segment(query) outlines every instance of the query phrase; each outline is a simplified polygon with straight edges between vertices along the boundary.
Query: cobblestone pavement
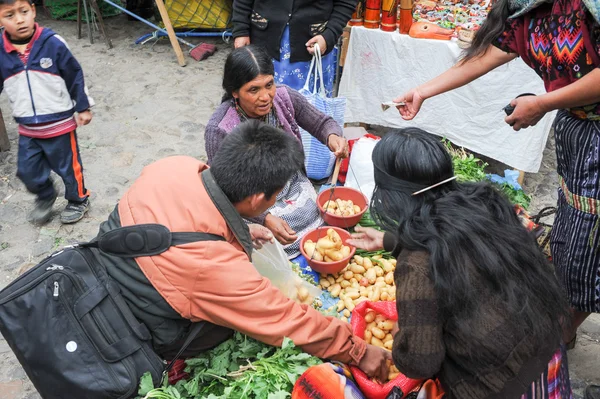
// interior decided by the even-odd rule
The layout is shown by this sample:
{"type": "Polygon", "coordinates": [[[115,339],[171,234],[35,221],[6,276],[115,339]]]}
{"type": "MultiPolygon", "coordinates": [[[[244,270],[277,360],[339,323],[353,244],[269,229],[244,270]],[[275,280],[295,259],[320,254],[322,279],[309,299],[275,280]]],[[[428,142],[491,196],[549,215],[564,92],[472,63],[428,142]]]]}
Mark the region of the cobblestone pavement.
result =
{"type": "MultiPolygon", "coordinates": [[[[91,124],[78,130],[87,187],[92,191],[92,208],[86,217],[75,225],[60,225],[58,215],[66,203],[64,199],[57,200],[53,221],[40,228],[25,222],[34,199],[15,176],[17,149],[17,127],[11,119],[6,96],[0,97],[0,106],[3,111],[12,147],[9,152],[0,153],[0,289],[50,252],[66,244],[89,239],[96,234],[99,223],[105,219],[127,187],[137,177],[144,166],[161,157],[177,154],[184,154],[204,159],[204,127],[211,113],[220,102],[222,66],[229,47],[219,39],[205,40],[218,45],[219,51],[207,60],[198,63],[187,56],[188,67],[179,68],[166,38],[155,44],[135,45],[134,40],[149,31],[144,25],[127,21],[124,15],[107,20],[107,26],[115,47],[108,51],[98,34],[92,46],[86,38],[77,41],[75,23],[54,21],[41,18],[41,24],[53,28],[65,38],[84,69],[88,87],[97,104],[91,124]]],[[[586,383],[600,383],[600,316],[596,315],[581,327],[578,347],[569,354],[573,385],[578,397],[586,383]]],[[[0,336],[0,399],[33,399],[39,397],[5,341],[0,336]]],[[[526,176],[526,191],[534,195],[533,212],[556,201],[553,144],[550,140],[541,173],[526,176]]]]}

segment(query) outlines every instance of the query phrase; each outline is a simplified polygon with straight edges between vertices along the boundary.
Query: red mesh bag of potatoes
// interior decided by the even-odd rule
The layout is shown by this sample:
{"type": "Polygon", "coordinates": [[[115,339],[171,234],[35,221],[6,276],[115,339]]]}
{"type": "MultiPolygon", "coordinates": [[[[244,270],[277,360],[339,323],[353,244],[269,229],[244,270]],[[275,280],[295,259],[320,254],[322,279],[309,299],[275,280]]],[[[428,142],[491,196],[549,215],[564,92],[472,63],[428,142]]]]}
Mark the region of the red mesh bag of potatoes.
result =
{"type": "MultiPolygon", "coordinates": [[[[401,389],[404,397],[411,392],[421,384],[423,380],[415,380],[407,377],[400,373],[394,379],[382,384],[371,380],[363,371],[356,367],[351,366],[351,371],[360,389],[367,399],[386,399],[395,386],[401,389]]],[[[365,332],[367,325],[365,317],[370,310],[385,317],[387,320],[391,320],[397,322],[398,318],[397,314],[395,301],[383,301],[375,302],[363,301],[356,305],[352,313],[351,325],[354,334],[364,339],[365,332]]]]}

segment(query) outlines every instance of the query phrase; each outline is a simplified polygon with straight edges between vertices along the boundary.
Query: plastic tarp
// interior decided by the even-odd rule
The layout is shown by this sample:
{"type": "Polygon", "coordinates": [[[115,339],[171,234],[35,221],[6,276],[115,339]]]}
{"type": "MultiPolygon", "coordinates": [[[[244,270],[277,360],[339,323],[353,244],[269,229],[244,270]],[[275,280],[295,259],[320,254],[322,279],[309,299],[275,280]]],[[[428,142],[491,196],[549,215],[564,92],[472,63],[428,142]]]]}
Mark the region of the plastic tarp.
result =
{"type": "Polygon", "coordinates": [[[440,74],[455,64],[460,56],[461,50],[454,42],[422,39],[414,39],[406,35],[361,27],[353,27],[347,56],[338,94],[347,98],[345,123],[359,122],[390,127],[401,127],[416,126],[434,134],[448,138],[455,144],[497,160],[516,169],[534,173],[539,170],[543,152],[555,113],[547,114],[536,126],[516,132],[504,122],[504,107],[519,94],[528,92],[541,94],[545,92],[542,80],[519,58],[495,70],[464,87],[428,100],[424,103],[418,116],[411,122],[403,121],[395,107],[382,112],[381,103],[392,99],[440,74]]]}

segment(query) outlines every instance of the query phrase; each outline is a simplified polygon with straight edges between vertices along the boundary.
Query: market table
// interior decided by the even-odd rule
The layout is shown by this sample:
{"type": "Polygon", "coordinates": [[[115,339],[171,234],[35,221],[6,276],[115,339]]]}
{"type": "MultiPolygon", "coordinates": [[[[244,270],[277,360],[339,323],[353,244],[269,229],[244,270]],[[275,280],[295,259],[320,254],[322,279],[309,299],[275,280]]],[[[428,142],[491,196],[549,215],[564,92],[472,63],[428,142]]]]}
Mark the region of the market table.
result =
{"type": "Polygon", "coordinates": [[[381,102],[391,100],[408,90],[442,73],[457,62],[462,51],[455,42],[412,38],[407,35],[360,27],[352,27],[349,47],[340,84],[339,96],[347,98],[345,123],[358,122],[393,127],[415,126],[449,139],[455,144],[499,161],[516,169],[528,172],[538,172],[543,152],[555,113],[548,114],[534,127],[516,132],[504,122],[505,115],[503,108],[517,95],[527,92],[540,94],[545,92],[541,79],[519,58],[464,87],[426,101],[417,117],[409,122],[403,120],[394,108],[382,112],[381,102]]]}

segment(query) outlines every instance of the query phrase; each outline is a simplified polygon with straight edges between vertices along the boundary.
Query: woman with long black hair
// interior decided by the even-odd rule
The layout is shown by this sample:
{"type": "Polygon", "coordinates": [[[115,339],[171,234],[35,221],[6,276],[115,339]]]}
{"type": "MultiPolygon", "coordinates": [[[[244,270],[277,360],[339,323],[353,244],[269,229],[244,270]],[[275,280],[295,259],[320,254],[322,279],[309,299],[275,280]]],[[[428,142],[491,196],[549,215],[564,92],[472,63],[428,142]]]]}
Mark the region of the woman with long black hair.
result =
{"type": "Polygon", "coordinates": [[[372,155],[376,185],[370,205],[373,218],[387,233],[358,227],[351,244],[369,250],[384,248],[398,258],[395,278],[399,330],[394,337],[393,359],[400,372],[411,378],[439,378],[448,398],[569,398],[571,393],[564,344],[561,349],[562,322],[569,319],[567,301],[550,266],[531,233],[522,226],[509,201],[488,183],[460,183],[455,181],[451,157],[438,138],[415,127],[388,132],[376,146],[372,155]]]}
{"type": "Polygon", "coordinates": [[[574,346],[577,329],[592,312],[600,313],[600,61],[600,3],[596,0],[551,1],[531,0],[498,0],[494,5],[487,20],[480,29],[462,61],[441,75],[395,99],[406,104],[398,108],[405,120],[414,119],[426,99],[467,84],[497,67],[520,56],[544,81],[547,93],[543,95],[521,97],[511,101],[516,110],[505,119],[516,131],[534,125],[547,113],[558,109],[554,127],[559,180],[558,210],[551,238],[551,250],[559,278],[569,297],[572,309],[571,328],[565,333],[564,340],[574,346]]]}

